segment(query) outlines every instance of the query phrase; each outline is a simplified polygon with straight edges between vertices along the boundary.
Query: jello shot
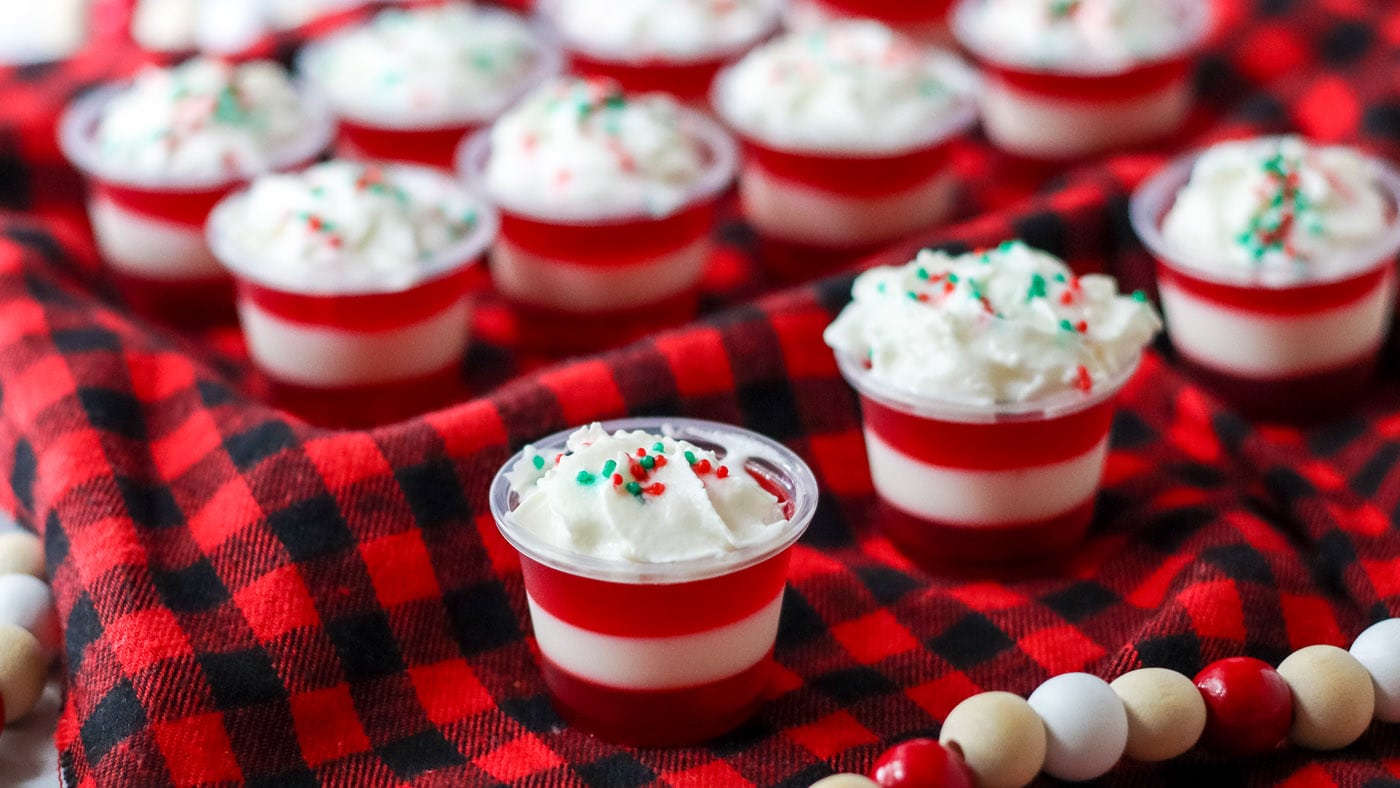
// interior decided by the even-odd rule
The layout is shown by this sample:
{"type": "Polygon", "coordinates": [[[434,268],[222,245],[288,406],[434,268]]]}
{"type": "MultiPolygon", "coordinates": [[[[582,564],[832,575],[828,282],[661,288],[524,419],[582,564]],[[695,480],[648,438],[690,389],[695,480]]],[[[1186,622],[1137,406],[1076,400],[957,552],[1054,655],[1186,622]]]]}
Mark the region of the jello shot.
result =
{"type": "Polygon", "coordinates": [[[985,78],[981,99],[983,127],[994,145],[1030,160],[1064,161],[1165,138],[1180,127],[1193,103],[1192,69],[1211,28],[1210,0],[960,0],[952,11],[951,23],[954,36],[976,58],[985,78]]]}
{"type": "Polygon", "coordinates": [[[973,74],[954,56],[911,40],[873,21],[852,21],[783,36],[760,46],[719,76],[713,101],[716,111],[739,136],[744,150],[739,189],[743,217],[760,235],[763,260],[772,273],[789,280],[809,278],[877,250],[898,239],[947,220],[955,209],[956,182],[949,164],[954,145],[976,122],[973,74]]]}
{"type": "Polygon", "coordinates": [[[299,62],[299,70],[327,98],[339,121],[336,148],[339,157],[417,163],[451,169],[457,147],[463,138],[489,124],[530,89],[559,73],[559,51],[540,32],[512,13],[458,2],[409,9],[387,8],[365,24],[349,28],[308,46],[299,62]]]}
{"type": "Polygon", "coordinates": [[[572,72],[587,77],[601,77],[615,80],[628,92],[667,92],[686,104],[703,105],[708,99],[714,77],[725,64],[733,61],[778,29],[783,0],[545,0],[542,5],[545,15],[553,21],[572,72]]]}
{"type": "Polygon", "coordinates": [[[789,29],[806,30],[824,26],[836,21],[848,19],[871,19],[911,37],[930,43],[940,44],[949,43],[951,39],[947,21],[952,0],[789,0],[785,12],[785,23],[789,29]]]}
{"type": "Polygon", "coordinates": [[[1298,137],[1270,137],[1222,143],[1178,160],[1140,186],[1131,201],[1132,225],[1155,259],[1159,292],[1169,337],[1180,358],[1204,382],[1250,415],[1287,419],[1321,417],[1353,403],[1369,382],[1391,323],[1395,293],[1395,260],[1400,247],[1400,174],[1389,164],[1346,147],[1313,145],[1298,137]]]}
{"type": "Polygon", "coordinates": [[[523,345],[551,351],[579,351],[611,346],[687,320],[695,313],[700,282],[710,257],[716,205],[733,178],[737,158],[733,141],[716,122],[662,94],[630,95],[609,79],[566,79],[541,87],[504,115],[490,130],[478,133],[463,146],[458,164],[466,178],[501,209],[501,234],[492,251],[491,272],[496,288],[516,305],[523,345]]]}
{"type": "Polygon", "coordinates": [[[873,268],[855,279],[852,302],[824,332],[844,376],[860,396],[873,487],[889,509],[879,522],[889,540],[917,562],[934,568],[1016,563],[1062,556],[1082,540],[1090,521],[1107,453],[1115,396],[1135,372],[1142,350],[1161,326],[1144,294],[1118,295],[1116,281],[1105,275],[1076,276],[1057,258],[1015,241],[993,250],[955,256],[925,250],[907,265],[873,268]]]}
{"type": "Polygon", "coordinates": [[[461,385],[460,365],[468,339],[470,269],[482,256],[497,228],[496,214],[443,171],[415,165],[383,166],[335,160],[292,174],[265,175],[219,204],[209,219],[208,231],[211,248],[237,281],[239,317],[250,357],[266,381],[269,400],[311,422],[331,426],[366,426],[401,419],[446,403],[461,385]]]}
{"type": "Polygon", "coordinates": [[[644,746],[693,744],[727,732],[751,716],[769,679],[791,548],[810,523],[818,499],[815,479],[797,455],[767,438],[737,427],[687,419],[652,419],[598,423],[545,438],[508,460],[489,490],[491,508],[501,533],[518,551],[544,679],[559,713],[575,727],[616,743],[644,746]]]}
{"type": "Polygon", "coordinates": [[[60,144],[66,157],[86,177],[89,194],[89,214],[98,249],[123,297],[139,311],[178,324],[207,324],[233,318],[231,283],[206,243],[202,227],[216,202],[257,174],[306,165],[327,149],[334,123],[322,103],[297,91],[281,66],[263,60],[237,65],[200,57],[169,69],[151,68],[141,72],[131,84],[100,88],[77,99],[67,108],[60,122],[60,144]]]}

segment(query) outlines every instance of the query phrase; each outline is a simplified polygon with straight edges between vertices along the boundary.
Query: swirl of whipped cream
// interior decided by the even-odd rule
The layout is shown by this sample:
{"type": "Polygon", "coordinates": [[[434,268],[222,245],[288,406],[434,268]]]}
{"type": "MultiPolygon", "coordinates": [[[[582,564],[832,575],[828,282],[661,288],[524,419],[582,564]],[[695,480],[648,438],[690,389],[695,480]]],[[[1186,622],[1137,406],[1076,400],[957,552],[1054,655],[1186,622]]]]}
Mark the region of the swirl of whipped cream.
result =
{"type": "Polygon", "coordinates": [[[1175,53],[1204,35],[1210,14],[1208,0],[966,0],[954,13],[954,28],[967,46],[990,59],[1037,68],[1080,70],[1119,70],[1140,61],[1157,59],[1175,53]]]}
{"type": "Polygon", "coordinates": [[[719,556],[775,537],[787,521],[780,501],[744,471],[725,465],[714,453],[685,441],[640,430],[609,432],[595,422],[570,434],[563,454],[546,458],[531,445],[508,475],[512,491],[519,495],[519,505],[510,515],[518,525],[549,544],[586,556],[635,562],[660,563],[719,556]]]}
{"type": "Polygon", "coordinates": [[[1396,222],[1396,208],[1378,183],[1374,163],[1350,148],[1311,145],[1299,137],[1288,136],[1219,143],[1205,151],[1193,164],[1188,183],[1179,191],[1160,229],[1166,249],[1184,264],[1229,273],[1246,273],[1261,281],[1285,283],[1338,273],[1355,262],[1354,255],[1370,246],[1396,222]]]}
{"type": "Polygon", "coordinates": [[[556,0],[552,9],[554,18],[564,37],[583,50],[627,60],[665,59],[670,60],[689,60],[734,51],[760,38],[777,25],[782,4],[781,0],[671,0],[667,2],[652,0],[556,0]]]}
{"type": "Polygon", "coordinates": [[[143,70],[129,87],[114,96],[102,110],[95,129],[96,154],[105,170],[139,176],[206,178],[220,176],[240,176],[272,169],[278,152],[304,136],[308,127],[321,123],[301,101],[286,72],[272,61],[257,61],[234,66],[214,59],[196,58],[170,69],[150,68],[143,70]]]}
{"type": "Polygon", "coordinates": [[[856,277],[852,301],[824,333],[826,343],[847,358],[867,361],[872,379],[906,395],[959,405],[989,407],[1031,402],[1076,391],[1088,392],[1125,372],[1160,328],[1161,321],[1142,293],[1120,297],[1114,278],[1102,275],[1075,276],[1060,259],[1019,242],[1008,242],[993,250],[956,256],[925,250],[907,265],[874,268],[856,277]]]}
{"type": "Polygon", "coordinates": [[[951,122],[972,123],[974,76],[957,57],[922,45],[872,21],[848,21],[798,33],[790,33],[756,48],[723,74],[716,92],[716,106],[731,125],[748,135],[784,148],[883,152],[908,148],[947,134],[951,122]]]}
{"type": "Polygon", "coordinates": [[[257,280],[303,292],[325,290],[353,290],[373,286],[387,290],[408,286],[419,280],[440,254],[462,241],[481,221],[488,221],[470,195],[448,177],[422,168],[376,166],[334,159],[291,174],[268,174],[255,179],[248,191],[228,205],[227,215],[215,218],[220,243],[235,249],[257,280]]]}
{"type": "Polygon", "coordinates": [[[411,9],[386,9],[368,23],[346,30],[309,49],[302,61],[303,70],[345,116],[381,125],[444,123],[492,119],[530,85],[558,68],[555,58],[547,58],[534,34],[522,19],[508,12],[478,9],[462,2],[411,9]]]}
{"type": "Polygon", "coordinates": [[[600,215],[633,211],[660,217],[674,211],[713,165],[706,161],[705,145],[682,124],[683,111],[673,99],[661,94],[626,96],[619,85],[609,80],[562,79],[538,88],[501,117],[492,127],[490,157],[485,170],[486,188],[498,202],[522,209],[600,215]]]}

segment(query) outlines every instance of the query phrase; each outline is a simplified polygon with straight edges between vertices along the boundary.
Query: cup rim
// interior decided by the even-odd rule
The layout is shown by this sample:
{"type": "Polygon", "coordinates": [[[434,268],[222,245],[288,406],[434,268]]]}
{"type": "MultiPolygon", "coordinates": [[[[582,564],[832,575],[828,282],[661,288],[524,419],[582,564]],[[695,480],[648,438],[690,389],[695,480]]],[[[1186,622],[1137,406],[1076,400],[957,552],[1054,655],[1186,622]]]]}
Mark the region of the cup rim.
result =
{"type": "Polygon", "coordinates": [[[247,199],[252,187],[248,185],[223,197],[212,210],[205,224],[205,234],[209,247],[220,264],[234,276],[274,290],[310,296],[345,296],[378,295],[407,291],[476,264],[495,237],[499,227],[499,217],[491,205],[443,171],[424,165],[395,163],[376,165],[400,178],[430,180],[457,190],[466,195],[477,217],[475,225],[459,239],[433,254],[411,279],[386,283],[373,281],[344,283],[328,282],[295,283],[267,275],[267,269],[252,262],[255,255],[232,242],[228,226],[234,211],[247,199]]]}
{"type": "Polygon", "coordinates": [[[728,61],[740,56],[758,43],[780,31],[783,23],[782,11],[785,3],[780,0],[774,2],[770,17],[755,33],[731,45],[710,48],[687,56],[673,57],[657,54],[635,57],[623,52],[606,51],[570,37],[558,20],[560,0],[539,0],[536,13],[539,19],[548,26],[552,35],[563,49],[586,56],[591,59],[625,65],[657,65],[681,67],[728,61]]]}
{"type": "MultiPolygon", "coordinates": [[[[524,458],[524,448],[512,455],[495,474],[489,489],[489,506],[502,537],[524,556],[558,571],[600,581],[640,585],[661,585],[693,582],[728,575],[764,562],[794,545],[806,530],[815,514],[819,495],[817,480],[806,463],[793,451],[762,434],[734,425],[693,418],[652,417],[616,419],[600,422],[610,434],[619,430],[647,430],[678,438],[723,443],[722,436],[737,436],[744,442],[747,456],[763,460],[788,479],[793,489],[793,513],[780,528],[780,532],[763,543],[743,547],[721,556],[670,562],[636,562],[587,556],[550,544],[512,522],[512,494],[507,474],[524,458]]],[[[531,443],[537,448],[554,449],[563,447],[577,427],[556,432],[531,443]]]]}
{"type": "Polygon", "coordinates": [[[949,13],[949,30],[960,45],[977,59],[1010,70],[1028,73],[1074,77],[1109,77],[1128,73],[1140,68],[1161,64],[1190,57],[1201,49],[1212,31],[1215,15],[1211,2],[1188,2],[1183,6],[1191,15],[1186,30],[1171,49],[1146,57],[1137,57],[1125,63],[1094,63],[1090,61],[1074,63],[1040,63],[1009,60],[990,51],[983,45],[975,31],[973,5],[983,0],[957,0],[949,13]]]}
{"type": "MultiPolygon", "coordinates": [[[[206,175],[180,175],[140,173],[115,168],[101,158],[93,139],[97,122],[108,103],[132,86],[132,80],[98,86],[69,102],[59,119],[58,140],[60,149],[68,161],[88,177],[118,185],[163,192],[198,192],[219,190],[263,174],[264,170],[206,175]]],[[[329,107],[316,92],[299,83],[294,83],[304,123],[301,135],[277,147],[269,158],[268,171],[286,170],[310,162],[329,147],[335,133],[335,121],[329,107]]]]}
{"type": "Polygon", "coordinates": [[[751,140],[767,148],[786,153],[858,160],[876,160],[892,158],[945,144],[970,131],[978,122],[980,113],[977,96],[978,75],[961,57],[936,47],[924,45],[925,49],[935,49],[951,68],[961,69],[974,89],[963,92],[956,92],[954,101],[937,123],[930,124],[925,134],[900,145],[887,148],[855,148],[825,147],[777,142],[754,130],[746,128],[734,120],[728,106],[727,96],[739,61],[726,65],[717,75],[711,87],[709,100],[715,114],[733,133],[746,140],[751,140]]]}
{"type": "MultiPolygon", "coordinates": [[[[368,115],[353,111],[335,101],[325,86],[318,64],[326,58],[329,51],[345,36],[372,23],[374,18],[390,9],[385,9],[358,24],[337,30],[327,36],[308,43],[295,58],[294,70],[311,90],[317,93],[335,116],[358,125],[393,131],[428,131],[489,123],[539,85],[563,73],[563,55],[552,31],[536,18],[523,16],[505,9],[487,6],[476,6],[473,13],[496,17],[509,17],[521,21],[529,33],[531,45],[536,57],[535,65],[507,87],[486,112],[448,112],[413,118],[401,118],[381,113],[368,115]]],[[[412,13],[410,7],[402,10],[412,13]]]]}
{"type": "Polygon", "coordinates": [[[1105,382],[1088,393],[1070,390],[1023,402],[981,406],[913,394],[876,378],[858,358],[836,350],[835,355],[841,375],[861,395],[869,398],[888,408],[911,415],[940,421],[962,423],[996,423],[1042,421],[1071,415],[1102,404],[1117,395],[1133,377],[1142,362],[1143,351],[1139,351],[1119,370],[1105,382]]]}
{"type": "Polygon", "coordinates": [[[699,111],[685,106],[678,106],[681,127],[708,150],[710,161],[702,175],[686,189],[684,199],[669,211],[659,214],[649,213],[641,206],[611,211],[591,211],[585,208],[556,208],[520,205],[502,198],[493,192],[486,176],[494,123],[468,136],[458,145],[454,158],[454,167],[459,176],[476,192],[485,196],[502,211],[549,223],[567,225],[590,225],[665,219],[703,202],[718,197],[732,182],[738,167],[738,150],[734,139],[720,124],[699,111]]]}
{"type": "MultiPolygon", "coordinates": [[[[1273,281],[1259,277],[1251,270],[1238,271],[1215,268],[1181,260],[1171,249],[1161,229],[1161,223],[1180,190],[1188,181],[1197,160],[1214,146],[1208,145],[1178,156],[1141,183],[1132,193],[1129,203],[1129,219],[1137,237],[1159,263],[1193,278],[1213,283],[1244,288],[1282,290],[1314,286],[1350,279],[1390,262],[1400,250],[1400,170],[1384,159],[1367,154],[1352,146],[1330,146],[1350,149],[1362,157],[1389,199],[1394,212],[1386,229],[1365,246],[1343,252],[1335,256],[1325,275],[1290,281],[1273,281]]],[[[1264,135],[1245,139],[1249,141],[1277,141],[1298,135],[1264,135]]]]}

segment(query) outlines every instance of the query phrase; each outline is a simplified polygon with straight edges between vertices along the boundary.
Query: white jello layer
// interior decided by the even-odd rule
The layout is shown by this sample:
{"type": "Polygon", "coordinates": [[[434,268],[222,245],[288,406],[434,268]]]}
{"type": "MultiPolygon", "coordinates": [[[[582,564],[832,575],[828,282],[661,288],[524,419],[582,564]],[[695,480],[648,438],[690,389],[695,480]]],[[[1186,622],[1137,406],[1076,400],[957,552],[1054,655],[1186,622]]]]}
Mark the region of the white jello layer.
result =
{"type": "Polygon", "coordinates": [[[1170,340],[1178,351],[1198,363],[1236,376],[1269,379],[1327,370],[1367,357],[1380,347],[1390,322],[1393,305],[1393,275],[1387,277],[1371,292],[1351,304],[1302,315],[1267,315],[1233,308],[1201,297],[1161,280],[1159,289],[1170,340]]]}
{"type": "Polygon", "coordinates": [[[625,637],[601,634],[579,628],[552,615],[527,596],[537,642],[544,656],[574,676],[602,685],[633,690],[668,690],[707,684],[738,674],[763,660],[775,642],[782,599],[780,590],[772,601],[756,612],[732,624],[693,634],[665,637],[625,637]]]}
{"type": "Polygon", "coordinates": [[[238,310],[250,357],[265,373],[282,382],[318,388],[332,388],[407,380],[439,372],[459,360],[466,349],[469,311],[465,298],[421,322],[390,330],[369,332],[314,326],[289,321],[264,310],[248,299],[240,299],[238,310]]]}
{"type": "Polygon", "coordinates": [[[745,217],[759,232],[773,238],[835,248],[857,246],[891,240],[947,219],[952,213],[957,182],[949,171],[937,173],[925,182],[907,190],[876,197],[838,195],[789,180],[775,177],[757,165],[749,164],[742,169],[740,181],[740,200],[745,217]]]}
{"type": "Polygon", "coordinates": [[[89,213],[93,231],[103,258],[112,266],[130,275],[151,279],[176,281],[221,278],[227,275],[207,246],[202,226],[193,227],[163,220],[130,210],[115,202],[102,197],[96,197],[89,202],[89,213]]]}
{"type": "Polygon", "coordinates": [[[989,138],[1000,148],[1027,157],[1051,159],[1073,158],[1115,147],[1147,141],[1169,133],[1183,122],[1192,104],[1192,90],[1189,80],[1182,80],[1137,98],[1115,101],[1079,101],[1045,96],[1024,91],[990,76],[985,83],[982,99],[983,126],[989,138]]]}
{"type": "Polygon", "coordinates": [[[993,526],[1049,519],[1069,512],[1092,498],[1099,487],[1107,451],[1108,436],[1081,455],[1061,462],[1020,469],[998,470],[970,470],[933,465],[911,457],[886,443],[874,431],[866,429],[865,435],[872,477],[876,490],[888,503],[913,516],[953,525],[993,526]]]}
{"type": "Polygon", "coordinates": [[[543,257],[520,248],[502,236],[491,252],[491,273],[497,288],[507,296],[524,303],[574,312],[603,312],[636,307],[663,300],[685,292],[695,286],[702,277],[710,249],[709,238],[701,238],[669,254],[633,265],[603,266],[585,265],[543,257]]]}

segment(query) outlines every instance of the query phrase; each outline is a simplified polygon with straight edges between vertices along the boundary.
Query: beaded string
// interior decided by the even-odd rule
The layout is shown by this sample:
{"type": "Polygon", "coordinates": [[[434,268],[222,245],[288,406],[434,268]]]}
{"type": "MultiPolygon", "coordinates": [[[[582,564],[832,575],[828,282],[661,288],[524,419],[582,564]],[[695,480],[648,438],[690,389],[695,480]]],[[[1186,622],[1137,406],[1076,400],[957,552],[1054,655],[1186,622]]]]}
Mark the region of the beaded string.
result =
{"type": "Polygon", "coordinates": [[[53,595],[46,582],[42,546],[37,537],[24,532],[15,531],[0,534],[0,733],[4,730],[7,721],[16,721],[31,713],[41,697],[46,681],[51,660],[60,648],[60,631],[53,595]]]}

